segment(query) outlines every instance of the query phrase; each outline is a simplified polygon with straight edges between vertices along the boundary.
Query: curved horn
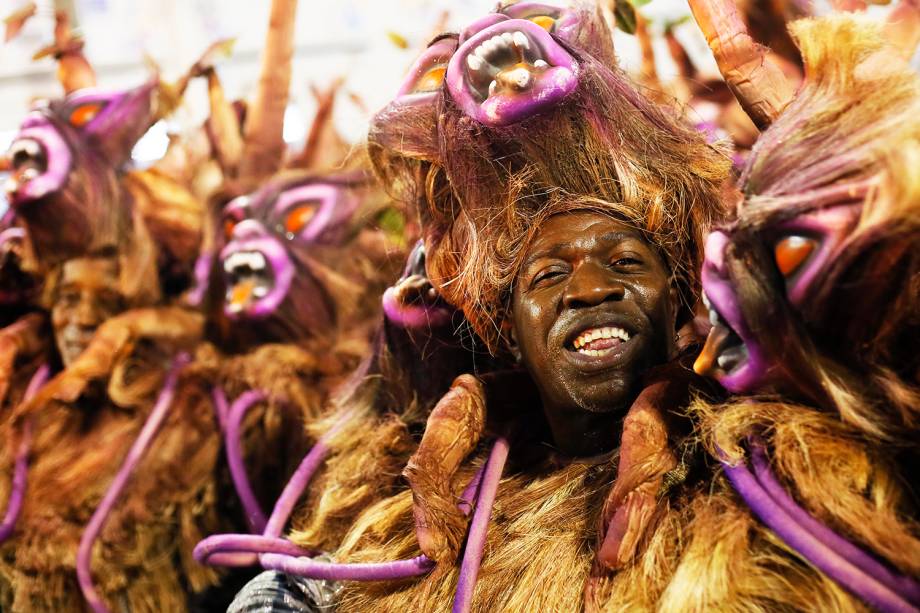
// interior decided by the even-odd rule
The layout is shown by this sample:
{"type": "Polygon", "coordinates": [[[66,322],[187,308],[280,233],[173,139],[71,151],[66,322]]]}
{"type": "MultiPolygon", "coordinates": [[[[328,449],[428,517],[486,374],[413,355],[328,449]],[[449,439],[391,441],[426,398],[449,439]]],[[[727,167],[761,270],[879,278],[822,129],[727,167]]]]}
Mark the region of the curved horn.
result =
{"type": "Polygon", "coordinates": [[[788,103],[794,94],[793,88],[781,71],[767,60],[765,48],[757,44],[750,36],[733,0],[689,0],[690,8],[712,51],[724,79],[744,110],[761,131],[767,128],[788,103]]]}
{"type": "Polygon", "coordinates": [[[242,177],[256,177],[270,175],[281,167],[284,153],[283,124],[284,113],[288,103],[294,45],[293,40],[297,0],[272,0],[270,19],[257,93],[248,111],[244,129],[245,147],[241,170],[242,177]]]}

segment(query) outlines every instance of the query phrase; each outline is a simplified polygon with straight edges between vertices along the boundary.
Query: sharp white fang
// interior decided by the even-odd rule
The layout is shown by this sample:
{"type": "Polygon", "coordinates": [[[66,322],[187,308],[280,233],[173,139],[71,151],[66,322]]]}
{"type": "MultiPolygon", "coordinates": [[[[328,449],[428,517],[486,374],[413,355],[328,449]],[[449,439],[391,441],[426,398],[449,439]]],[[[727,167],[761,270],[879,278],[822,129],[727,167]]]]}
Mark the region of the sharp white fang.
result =
{"type": "Polygon", "coordinates": [[[541,59],[539,59],[534,62],[534,66],[537,68],[546,68],[548,67],[548,63],[541,59]]]}
{"type": "Polygon", "coordinates": [[[524,49],[529,48],[529,40],[523,32],[519,31],[515,31],[512,36],[513,41],[519,48],[524,49]]]}
{"type": "Polygon", "coordinates": [[[710,309],[708,313],[709,313],[709,322],[714,326],[718,325],[719,323],[719,317],[716,311],[711,309],[710,309]]]}
{"type": "Polygon", "coordinates": [[[253,291],[253,295],[257,298],[262,298],[266,296],[268,292],[268,288],[261,286],[256,286],[253,291]]]}
{"type": "Polygon", "coordinates": [[[478,71],[483,67],[484,63],[483,59],[474,54],[467,55],[467,64],[470,69],[474,71],[478,71]]]}
{"type": "Polygon", "coordinates": [[[497,88],[497,82],[494,80],[492,80],[489,86],[488,93],[489,91],[489,96],[490,96],[494,95],[497,88]]]}
{"type": "Polygon", "coordinates": [[[514,44],[515,41],[511,33],[507,32],[506,32],[501,35],[503,41],[508,45],[514,44]]]}

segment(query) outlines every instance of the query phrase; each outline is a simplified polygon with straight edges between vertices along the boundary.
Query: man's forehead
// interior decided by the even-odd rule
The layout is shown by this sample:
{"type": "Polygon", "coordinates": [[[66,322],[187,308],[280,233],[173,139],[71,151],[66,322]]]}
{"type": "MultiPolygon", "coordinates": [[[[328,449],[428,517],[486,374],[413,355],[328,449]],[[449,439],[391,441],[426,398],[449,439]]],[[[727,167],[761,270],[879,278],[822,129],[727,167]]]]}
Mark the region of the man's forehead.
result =
{"type": "Polygon", "coordinates": [[[64,263],[62,269],[62,283],[77,282],[97,282],[101,284],[108,284],[118,273],[118,263],[115,258],[105,257],[86,257],[70,259],[64,263]]]}
{"type": "Polygon", "coordinates": [[[549,251],[571,248],[590,247],[599,244],[608,244],[630,239],[636,239],[645,243],[645,239],[638,230],[626,223],[599,212],[591,211],[579,211],[571,213],[559,213],[545,220],[537,231],[527,250],[530,256],[549,251]]]}

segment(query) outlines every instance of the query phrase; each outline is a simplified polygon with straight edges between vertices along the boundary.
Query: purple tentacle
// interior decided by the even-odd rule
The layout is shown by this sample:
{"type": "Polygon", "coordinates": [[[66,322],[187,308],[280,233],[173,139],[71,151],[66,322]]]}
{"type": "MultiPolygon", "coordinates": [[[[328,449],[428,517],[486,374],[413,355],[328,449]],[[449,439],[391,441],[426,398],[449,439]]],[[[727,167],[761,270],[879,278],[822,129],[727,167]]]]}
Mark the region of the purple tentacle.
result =
{"type": "Polygon", "coordinates": [[[263,390],[250,390],[240,395],[233,403],[229,411],[226,423],[225,450],[229,468],[234,485],[244,509],[246,517],[251,529],[254,533],[262,533],[266,526],[267,519],[254,493],[247,475],[241,444],[241,427],[243,418],[251,407],[257,403],[266,399],[267,395],[263,390]]]}
{"type": "Polygon", "coordinates": [[[274,553],[295,556],[316,556],[318,552],[301,548],[284,538],[253,535],[231,534],[221,534],[208,537],[197,544],[193,552],[194,559],[200,563],[205,564],[224,566],[252,566],[258,561],[258,553],[274,553]]]}
{"type": "Polygon", "coordinates": [[[263,534],[266,536],[279,537],[297,502],[311,480],[314,474],[329,453],[329,442],[347,421],[350,415],[345,415],[327,432],[316,443],[302,461],[277,500],[263,534]]]}
{"type": "Polygon", "coordinates": [[[227,419],[229,412],[229,404],[226,395],[220,386],[216,386],[212,388],[212,401],[214,406],[216,418],[221,432],[225,432],[227,423],[227,419]]]}
{"type": "Polygon", "coordinates": [[[755,476],[765,490],[783,510],[787,513],[800,525],[845,559],[895,592],[902,595],[914,605],[920,605],[920,584],[910,577],[897,573],[857,546],[839,535],[809,514],[806,510],[799,506],[783,487],[770,469],[769,462],[762,443],[756,440],[750,440],[751,462],[755,476]]]}
{"type": "Polygon", "coordinates": [[[486,539],[487,529],[502,473],[509,451],[509,442],[503,437],[499,437],[493,446],[486,464],[479,495],[470,528],[460,569],[457,587],[452,610],[453,613],[466,613],[470,610],[473,593],[477,579],[486,539]]]}
{"type": "MultiPolygon", "coordinates": [[[[321,437],[304,458],[291,478],[277,501],[270,517],[265,523],[262,537],[238,534],[222,534],[209,536],[197,544],[192,554],[199,563],[224,566],[249,566],[258,563],[257,554],[268,551],[280,553],[274,549],[260,549],[255,544],[260,542],[272,547],[287,547],[281,541],[287,543],[286,539],[281,538],[281,533],[294,507],[316,471],[329,453],[328,443],[349,417],[345,415],[332,428],[321,437]],[[252,540],[256,538],[264,538],[264,541],[252,540]]],[[[298,548],[282,552],[294,555],[311,555],[298,548]]],[[[243,399],[245,393],[233,405],[243,399]]]]}
{"type": "Polygon", "coordinates": [[[143,457],[165,418],[175,394],[179,373],[190,361],[189,355],[183,351],[174,358],[163,387],[152,410],[100,504],[95,511],[81,538],[77,552],[76,567],[79,585],[87,603],[95,613],[108,613],[109,610],[94,586],[91,570],[91,560],[92,548],[118,498],[124,489],[136,466],[143,457]]]}
{"type": "Polygon", "coordinates": [[[186,296],[186,301],[188,305],[195,308],[199,307],[202,303],[209,286],[209,278],[213,260],[215,255],[213,250],[207,250],[202,252],[196,260],[193,271],[194,285],[189,291],[186,296]]]}
{"type": "Polygon", "coordinates": [[[264,554],[259,557],[264,569],[280,571],[289,574],[312,578],[339,581],[383,581],[403,579],[428,573],[436,564],[424,555],[410,559],[379,563],[362,563],[344,564],[315,561],[309,558],[300,558],[277,554],[264,554]]]}
{"type": "MultiPolygon", "coordinates": [[[[429,572],[436,564],[424,554],[411,559],[377,563],[345,563],[321,562],[289,555],[271,553],[259,555],[259,560],[265,569],[279,571],[309,578],[342,581],[370,581],[406,579],[429,572]]],[[[508,442],[503,438],[498,438],[488,460],[476,473],[461,495],[459,507],[469,509],[474,495],[478,492],[473,523],[466,551],[475,551],[470,562],[464,556],[464,564],[461,568],[461,579],[474,586],[484,543],[485,533],[504,463],[508,453],[508,442]]]]}
{"type": "Polygon", "coordinates": [[[918,610],[900,595],[854,565],[846,558],[840,555],[807,528],[799,524],[771,495],[743,463],[736,466],[723,462],[726,475],[734,488],[756,516],[791,548],[837,583],[878,610],[888,613],[903,612],[914,612],[918,610]]]}
{"type": "MultiPolygon", "coordinates": [[[[23,504],[27,481],[28,460],[31,444],[33,424],[31,418],[25,422],[15,458],[14,470],[7,510],[0,526],[0,543],[4,542],[12,535],[23,504]]],[[[47,363],[41,365],[31,379],[24,396],[23,401],[29,401],[47,380],[50,373],[50,368],[47,363]]]]}

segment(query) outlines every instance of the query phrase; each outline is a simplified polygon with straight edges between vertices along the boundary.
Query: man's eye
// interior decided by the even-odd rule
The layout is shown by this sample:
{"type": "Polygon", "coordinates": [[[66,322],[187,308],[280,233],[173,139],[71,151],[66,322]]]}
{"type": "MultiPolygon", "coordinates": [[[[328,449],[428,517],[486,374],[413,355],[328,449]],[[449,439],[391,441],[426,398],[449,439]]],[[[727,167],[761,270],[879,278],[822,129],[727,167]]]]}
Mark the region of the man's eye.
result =
{"type": "Polygon", "coordinates": [[[536,287],[548,285],[557,280],[565,274],[564,271],[557,269],[550,269],[540,272],[535,275],[531,284],[532,287],[536,287]]]}
{"type": "Polygon", "coordinates": [[[629,256],[617,258],[612,262],[612,266],[621,267],[631,267],[641,265],[642,261],[637,258],[629,256]]]}

